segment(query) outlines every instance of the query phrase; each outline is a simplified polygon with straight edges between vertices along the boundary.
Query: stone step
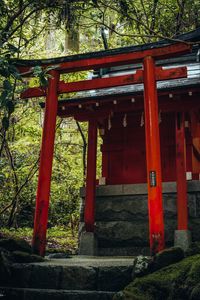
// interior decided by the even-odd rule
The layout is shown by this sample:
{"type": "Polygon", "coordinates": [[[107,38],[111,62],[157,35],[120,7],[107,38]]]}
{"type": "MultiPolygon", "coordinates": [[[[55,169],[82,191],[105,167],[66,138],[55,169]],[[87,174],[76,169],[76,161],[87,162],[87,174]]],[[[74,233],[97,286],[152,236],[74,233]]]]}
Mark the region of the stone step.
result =
{"type": "Polygon", "coordinates": [[[6,287],[8,288],[1,288],[2,292],[5,296],[2,300],[4,299],[7,300],[36,300],[34,299],[41,300],[110,300],[113,298],[114,292],[103,291],[73,290],[64,290],[46,289],[42,289],[20,288],[10,288],[6,287]]]}
{"type": "Polygon", "coordinates": [[[13,264],[11,271],[11,278],[9,281],[9,286],[14,287],[23,288],[44,289],[67,290],[77,290],[118,291],[124,288],[131,280],[134,258],[132,257],[115,257],[117,258],[109,257],[82,257],[74,256],[76,257],[65,259],[51,259],[46,262],[41,263],[23,264],[13,264]]]}
{"type": "Polygon", "coordinates": [[[150,248],[148,247],[98,247],[98,255],[103,256],[128,256],[132,257],[133,255],[135,256],[142,255],[146,256],[150,256],[150,248]]]}

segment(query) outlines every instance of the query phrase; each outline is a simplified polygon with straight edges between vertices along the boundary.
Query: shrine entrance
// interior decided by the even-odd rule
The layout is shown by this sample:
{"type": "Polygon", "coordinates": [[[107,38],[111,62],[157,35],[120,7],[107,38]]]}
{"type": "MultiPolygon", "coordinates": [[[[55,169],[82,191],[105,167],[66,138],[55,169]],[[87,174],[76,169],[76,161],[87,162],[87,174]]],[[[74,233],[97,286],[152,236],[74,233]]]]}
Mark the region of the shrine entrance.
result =
{"type": "MultiPolygon", "coordinates": [[[[187,197],[185,136],[184,127],[187,109],[193,110],[195,105],[199,108],[195,96],[192,102],[181,96],[183,92],[175,91],[177,99],[172,102],[169,89],[158,93],[156,83],[174,79],[187,78],[187,67],[179,66],[171,68],[164,68],[156,62],[190,53],[192,47],[186,43],[175,43],[171,44],[164,42],[153,46],[150,44],[145,47],[130,47],[71,56],[60,59],[55,59],[53,63],[47,60],[35,61],[18,61],[16,64],[22,76],[33,76],[32,67],[39,64],[44,68],[51,67],[48,87],[29,88],[21,94],[21,98],[46,97],[44,124],[41,149],[40,163],[36,203],[33,240],[32,244],[34,252],[44,256],[45,252],[49,201],[56,120],[57,116],[64,118],[73,116],[76,121],[88,122],[88,136],[87,171],[85,191],[84,231],[94,234],[95,228],[96,161],[97,145],[97,133],[98,129],[103,138],[102,151],[102,175],[101,182],[106,185],[143,183],[147,182],[148,192],[149,241],[152,254],[164,249],[165,245],[163,208],[162,199],[162,181],[177,181],[177,201],[178,231],[188,231],[187,197]],[[60,74],[89,70],[99,70],[103,68],[109,68],[139,64],[140,67],[130,74],[73,82],[66,82],[60,81],[60,74]],[[138,90],[133,97],[131,91],[125,94],[118,92],[114,95],[108,93],[106,97],[102,95],[89,96],[67,100],[58,100],[60,94],[83,91],[95,91],[102,89],[137,86],[144,86],[144,93],[138,90]],[[171,135],[169,130],[170,126],[176,128],[171,135]],[[176,152],[169,148],[173,145],[176,152]]],[[[187,88],[184,92],[188,93],[187,88]]]]}

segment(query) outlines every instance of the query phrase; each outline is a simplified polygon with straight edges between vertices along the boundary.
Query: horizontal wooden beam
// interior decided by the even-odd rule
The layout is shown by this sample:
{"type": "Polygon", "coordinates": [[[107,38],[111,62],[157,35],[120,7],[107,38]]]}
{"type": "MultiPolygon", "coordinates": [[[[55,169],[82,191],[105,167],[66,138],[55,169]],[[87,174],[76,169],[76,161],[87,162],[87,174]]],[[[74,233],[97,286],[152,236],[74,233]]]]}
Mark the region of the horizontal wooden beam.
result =
{"type": "MultiPolygon", "coordinates": [[[[120,94],[114,94],[103,96],[94,97],[72,98],[68,100],[60,100],[59,103],[60,106],[68,108],[69,107],[76,107],[80,106],[83,107],[91,105],[97,105],[101,106],[105,104],[107,102],[116,101],[116,97],[117,98],[117,102],[120,102],[126,100],[130,100],[134,102],[134,99],[141,98],[143,99],[143,94],[141,90],[140,92],[134,93],[133,92],[120,94]]],[[[171,101],[176,100],[176,96],[188,95],[190,94],[193,96],[198,95],[199,98],[200,94],[200,87],[192,87],[188,87],[175,89],[158,90],[158,94],[160,99],[165,96],[168,98],[171,98],[171,101]]],[[[46,107],[44,102],[40,104],[42,108],[46,107]]]]}
{"type": "Polygon", "coordinates": [[[67,83],[64,82],[60,82],[59,87],[59,94],[74,92],[84,91],[100,89],[105,88],[109,88],[134,84],[143,82],[143,71],[141,70],[136,70],[138,71],[134,74],[125,75],[112,77],[104,78],[98,78],[94,79],[75,82],[71,82],[67,83]]]}
{"type": "MultiPolygon", "coordinates": [[[[106,78],[100,78],[69,83],[61,82],[60,81],[58,93],[60,94],[74,92],[92,90],[121,86],[129,85],[138,84],[143,82],[143,70],[137,70],[135,74],[131,74],[127,75],[117,76],[106,78]]],[[[157,67],[156,70],[156,80],[161,81],[161,80],[172,79],[183,78],[187,77],[187,68],[185,67],[166,69],[163,70],[162,67],[157,67]]]]}
{"type": "Polygon", "coordinates": [[[86,119],[90,116],[95,118],[99,118],[104,119],[112,112],[122,112],[131,110],[135,110],[137,108],[141,108],[141,103],[143,102],[139,100],[137,103],[132,103],[129,101],[120,101],[117,105],[113,105],[113,103],[108,101],[103,105],[100,107],[93,107],[92,111],[87,108],[89,107],[80,108],[74,107],[70,107],[63,111],[61,107],[58,110],[58,116],[65,118],[66,117],[72,117],[76,116],[77,119],[79,115],[81,119],[83,117],[82,116],[86,119]]]}
{"type": "MultiPolygon", "coordinates": [[[[100,107],[95,108],[95,106],[93,111],[89,111],[87,107],[80,108],[76,107],[66,107],[65,111],[60,105],[58,110],[58,114],[61,118],[74,117],[80,121],[86,121],[94,116],[98,119],[103,119],[107,118],[111,111],[114,113],[126,113],[132,111],[141,111],[144,109],[143,98],[139,96],[133,104],[130,100],[125,99],[118,102],[116,106],[111,102],[107,101],[100,107]]],[[[200,109],[200,103],[199,98],[200,97],[196,96],[192,99],[189,98],[189,96],[185,96],[175,95],[173,99],[170,99],[166,96],[162,97],[159,102],[159,109],[163,112],[175,112],[179,111],[184,112],[188,112],[192,109],[200,109]]]]}
{"type": "MultiPolygon", "coordinates": [[[[107,78],[98,78],[89,80],[85,80],[74,82],[65,83],[64,81],[60,81],[58,89],[58,94],[69,93],[74,92],[91,90],[105,88],[120,86],[128,85],[136,83],[142,83],[143,79],[143,72],[142,70],[138,70],[135,74],[132,74],[119,76],[107,78]]],[[[21,94],[21,98],[29,98],[46,96],[46,89],[42,89],[41,87],[37,88],[30,88],[26,90],[21,94]]]]}
{"type": "MultiPolygon", "coordinates": [[[[59,94],[75,92],[108,88],[127,85],[138,84],[143,82],[143,70],[137,70],[135,74],[124,75],[105,78],[99,78],[74,82],[65,83],[63,80],[59,82],[58,92],[59,94]]],[[[156,79],[157,81],[174,79],[187,77],[187,67],[181,67],[168,69],[164,69],[161,67],[156,67],[156,79]]],[[[40,87],[38,88],[30,88],[26,90],[21,94],[21,98],[25,99],[29,98],[46,96],[46,89],[40,87]]]]}
{"type": "MultiPolygon", "coordinates": [[[[148,56],[152,56],[155,60],[161,59],[165,59],[165,58],[177,56],[191,52],[191,45],[183,43],[178,43],[158,48],[137,51],[128,53],[116,54],[93,58],[95,57],[84,59],[78,59],[75,61],[70,61],[61,63],[55,66],[56,70],[58,70],[63,73],[75,72],[85,70],[92,70],[102,68],[106,68],[119,65],[123,65],[136,63],[142,61],[144,57],[148,56]]],[[[18,69],[22,76],[27,76],[33,73],[33,67],[19,66],[18,65],[18,69]]],[[[54,64],[43,65],[44,69],[54,64]]]]}

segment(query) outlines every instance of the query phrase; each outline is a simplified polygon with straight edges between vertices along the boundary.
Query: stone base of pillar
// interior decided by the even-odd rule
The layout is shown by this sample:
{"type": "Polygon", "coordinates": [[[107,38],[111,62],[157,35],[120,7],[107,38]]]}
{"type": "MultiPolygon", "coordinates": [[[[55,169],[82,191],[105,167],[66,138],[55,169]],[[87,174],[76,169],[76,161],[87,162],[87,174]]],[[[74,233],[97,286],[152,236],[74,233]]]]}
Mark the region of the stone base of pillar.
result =
{"type": "Polygon", "coordinates": [[[174,246],[177,247],[181,247],[185,252],[190,246],[192,241],[191,236],[191,232],[188,230],[175,230],[174,237],[174,246]]]}
{"type": "Polygon", "coordinates": [[[90,232],[82,231],[80,236],[79,249],[79,255],[96,256],[97,254],[97,239],[94,233],[92,232],[90,232]]]}

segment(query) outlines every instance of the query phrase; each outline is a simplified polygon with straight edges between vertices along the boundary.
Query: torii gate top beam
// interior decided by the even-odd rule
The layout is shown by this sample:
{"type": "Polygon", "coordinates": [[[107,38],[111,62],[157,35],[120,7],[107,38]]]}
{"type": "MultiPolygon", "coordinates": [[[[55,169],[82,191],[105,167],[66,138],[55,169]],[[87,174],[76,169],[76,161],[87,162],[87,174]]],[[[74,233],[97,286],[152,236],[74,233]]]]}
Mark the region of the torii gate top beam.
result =
{"type": "MultiPolygon", "coordinates": [[[[38,61],[38,64],[45,68],[52,66],[61,73],[67,73],[94,69],[105,68],[133,63],[141,62],[145,57],[150,56],[156,60],[185,54],[191,52],[191,45],[184,43],[177,43],[173,44],[170,44],[155,48],[145,49],[146,50],[141,49],[136,51],[132,52],[129,51],[129,46],[127,52],[125,47],[122,52],[120,53],[119,49],[113,49],[119,51],[104,51],[93,53],[89,53],[80,55],[76,55],[70,56],[63,62],[56,63],[57,60],[48,60],[38,61]]],[[[21,60],[14,63],[23,77],[31,76],[35,65],[35,61],[21,60]]]]}
{"type": "Polygon", "coordinates": [[[192,44],[196,43],[199,44],[200,36],[200,27],[189,32],[176,36],[173,41],[163,40],[146,44],[140,45],[123,47],[119,48],[106,50],[95,52],[67,56],[48,59],[40,59],[32,60],[16,59],[12,60],[13,64],[17,67],[24,72],[31,72],[31,68],[39,65],[43,67],[47,66],[56,65],[62,65],[65,63],[71,63],[75,61],[86,60],[90,58],[97,59],[103,57],[103,58],[111,56],[115,56],[121,54],[127,54],[135,52],[142,52],[159,48],[163,48],[166,46],[172,45],[182,40],[182,44],[192,44]]]}
{"type": "MultiPolygon", "coordinates": [[[[160,59],[184,54],[190,52],[192,47],[190,45],[183,43],[175,43],[167,46],[128,53],[116,54],[112,56],[105,51],[105,56],[102,56],[94,58],[92,52],[90,56],[85,59],[81,56],[74,56],[72,61],[62,63],[58,65],[51,65],[52,69],[59,73],[63,73],[74,72],[82,70],[87,70],[127,64],[143,61],[145,57],[151,57],[154,59],[160,59]],[[74,61],[74,57],[78,59],[74,61]]],[[[138,70],[133,76],[127,75],[110,78],[103,78],[67,83],[60,81],[57,88],[57,93],[60,94],[95,89],[127,85],[139,83],[143,82],[143,70],[138,70]]],[[[187,72],[186,68],[177,68],[169,70],[164,70],[160,67],[157,67],[157,80],[180,78],[187,77],[187,72]]],[[[47,90],[43,87],[38,87],[34,88],[29,88],[21,94],[21,98],[41,97],[46,95],[47,90]]],[[[28,76],[32,76],[33,71],[33,67],[30,66],[26,67],[18,66],[21,75],[28,76]]],[[[47,64],[42,67],[50,67],[50,65],[47,64]]]]}

